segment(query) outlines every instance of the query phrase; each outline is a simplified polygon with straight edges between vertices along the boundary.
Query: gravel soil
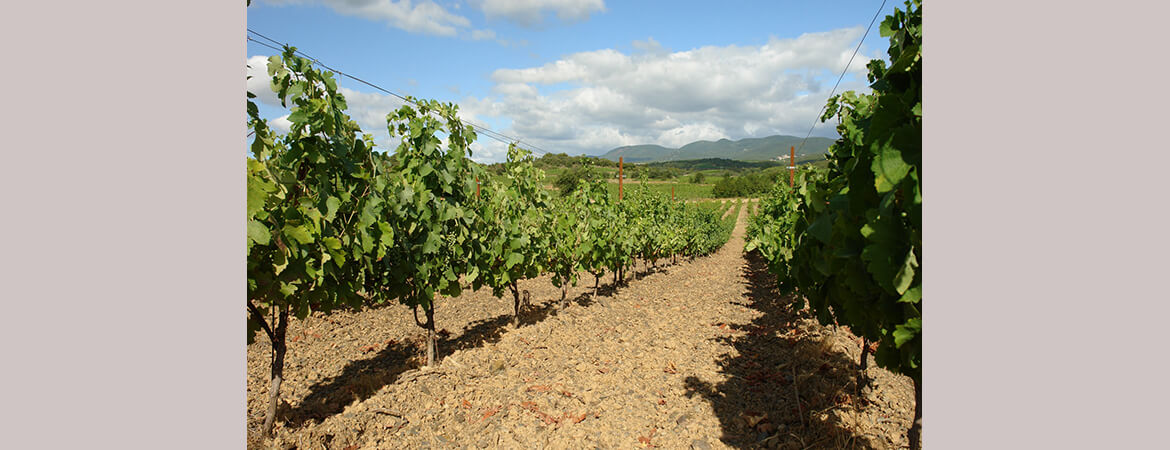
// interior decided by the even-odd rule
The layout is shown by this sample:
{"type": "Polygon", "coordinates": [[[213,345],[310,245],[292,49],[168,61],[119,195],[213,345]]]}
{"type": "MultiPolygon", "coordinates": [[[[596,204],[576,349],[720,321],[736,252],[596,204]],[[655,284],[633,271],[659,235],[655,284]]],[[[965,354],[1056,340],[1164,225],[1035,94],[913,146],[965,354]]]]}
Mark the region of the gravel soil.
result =
{"type": "Polygon", "coordinates": [[[569,307],[559,307],[560,292],[546,276],[519,283],[533,297],[518,329],[511,326],[510,294],[499,300],[486,289],[438,301],[435,316],[440,339],[436,367],[424,368],[423,330],[415,325],[409,309],[397,304],[356,312],[342,312],[292,321],[274,438],[263,438],[257,433],[267,408],[271,347],[263,333],[247,349],[247,420],[249,448],[308,449],[418,448],[835,448],[883,449],[908,447],[905,436],[913,416],[913,386],[909,378],[875,367],[871,357],[866,387],[856,385],[861,341],[843,327],[821,326],[791,298],[779,295],[762,259],[742,252],[747,208],[741,208],[730,242],[710,256],[654,267],[640,266],[616,289],[606,275],[595,296],[593,275],[584,274],[578,286],[569,289],[569,307]]]}

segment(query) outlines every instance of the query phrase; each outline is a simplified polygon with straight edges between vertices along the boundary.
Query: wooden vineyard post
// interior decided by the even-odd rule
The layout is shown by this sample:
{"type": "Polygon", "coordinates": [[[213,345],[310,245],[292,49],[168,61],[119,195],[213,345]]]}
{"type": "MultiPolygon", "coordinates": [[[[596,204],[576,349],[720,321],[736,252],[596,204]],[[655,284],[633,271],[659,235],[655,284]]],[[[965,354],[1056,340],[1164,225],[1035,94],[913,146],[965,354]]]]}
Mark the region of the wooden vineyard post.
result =
{"type": "Polygon", "coordinates": [[[795,159],[795,153],[794,146],[790,146],[790,164],[789,168],[790,174],[790,188],[794,187],[794,181],[795,159]]]}
{"type": "Polygon", "coordinates": [[[675,186],[673,185],[671,186],[672,190],[672,202],[675,201],[675,186]]]}
{"type": "Polygon", "coordinates": [[[620,201],[623,196],[623,165],[624,157],[619,157],[619,174],[618,178],[619,182],[619,196],[618,200],[620,201]]]}
{"type": "Polygon", "coordinates": [[[478,177],[477,176],[475,180],[476,182],[476,196],[479,197],[480,195],[480,183],[478,179],[478,177]]]}

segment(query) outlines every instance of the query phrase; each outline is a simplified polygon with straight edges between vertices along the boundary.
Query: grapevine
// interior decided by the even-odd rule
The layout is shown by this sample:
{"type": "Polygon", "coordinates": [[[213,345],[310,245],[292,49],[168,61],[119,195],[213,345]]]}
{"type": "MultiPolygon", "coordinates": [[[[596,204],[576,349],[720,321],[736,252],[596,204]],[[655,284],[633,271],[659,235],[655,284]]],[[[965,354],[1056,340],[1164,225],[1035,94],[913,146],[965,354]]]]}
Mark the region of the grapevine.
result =
{"type": "Polygon", "coordinates": [[[829,99],[822,121],[837,115],[840,138],[829,148],[827,173],[810,172],[794,190],[778,186],[764,203],[761,214],[751,223],[746,250],[758,250],[778,276],[781,289],[787,292],[798,292],[807,300],[821,323],[842,323],[867,340],[880,343],[874,359],[881,366],[906,375],[914,381],[916,399],[915,420],[908,434],[912,449],[918,447],[921,427],[922,324],[921,157],[921,3],[914,0],[881,22],[881,36],[890,38],[890,67],[878,59],[868,64],[872,93],[863,95],[850,91],[829,99]]]}

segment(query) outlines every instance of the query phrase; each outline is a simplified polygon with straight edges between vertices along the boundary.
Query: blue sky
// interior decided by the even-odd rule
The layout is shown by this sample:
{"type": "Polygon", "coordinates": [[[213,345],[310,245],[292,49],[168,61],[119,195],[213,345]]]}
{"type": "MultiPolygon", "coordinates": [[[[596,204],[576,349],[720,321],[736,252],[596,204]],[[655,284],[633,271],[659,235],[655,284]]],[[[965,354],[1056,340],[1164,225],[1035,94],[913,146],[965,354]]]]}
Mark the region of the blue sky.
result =
{"type": "MultiPolygon", "coordinates": [[[[675,147],[697,140],[735,139],[782,134],[804,136],[882,1],[723,1],[486,0],[416,1],[370,0],[254,0],[248,11],[248,28],[274,39],[290,44],[330,66],[400,94],[458,103],[462,117],[551,152],[599,154],[621,145],[654,144],[675,147]]],[[[375,135],[380,148],[393,148],[385,131],[384,115],[401,104],[399,100],[343,77],[340,81],[354,117],[365,131],[375,135]]],[[[886,39],[880,37],[875,23],[837,92],[849,89],[865,90],[865,64],[869,58],[885,58],[886,39]]],[[[249,82],[249,90],[261,96],[261,112],[277,129],[287,129],[287,113],[266,90],[263,75],[249,82]]],[[[472,158],[486,162],[502,160],[507,145],[480,135],[472,158]]],[[[248,62],[257,67],[275,51],[249,41],[248,62]]],[[[818,124],[813,135],[835,137],[832,123],[818,124]]],[[[888,0],[878,21],[902,3],[888,0]]]]}

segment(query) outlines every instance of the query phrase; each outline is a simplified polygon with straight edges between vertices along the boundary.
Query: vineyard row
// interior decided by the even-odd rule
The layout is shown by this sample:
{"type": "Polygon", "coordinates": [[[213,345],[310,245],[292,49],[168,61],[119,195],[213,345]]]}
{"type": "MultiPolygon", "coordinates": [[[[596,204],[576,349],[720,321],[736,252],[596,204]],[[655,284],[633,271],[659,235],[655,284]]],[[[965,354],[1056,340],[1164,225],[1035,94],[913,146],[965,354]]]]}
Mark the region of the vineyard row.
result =
{"type": "Polygon", "coordinates": [[[279,398],[289,320],[319,311],[325,314],[341,308],[357,309],[393,300],[411,307],[416,324],[426,330],[427,365],[436,363],[435,302],[444,296],[457,298],[464,289],[491,288],[496,298],[511,294],[517,325],[523,296],[517,281],[550,273],[564,300],[568,286],[577,284],[580,271],[590,272],[598,279],[607,272],[613,274],[616,286],[638,259],[655,264],[661,259],[700,256],[713,252],[727,242],[736,217],[721,218],[720,212],[668,198],[642,186],[614,199],[601,179],[554,198],[544,187],[544,176],[528,151],[510,144],[503,175],[493,176],[469,158],[476,131],[459,120],[456,105],[424,100],[412,100],[386,117],[388,132],[401,143],[392,151],[377,152],[372,139],[346,113],[346,102],[330,72],[316,69],[287,46],[282,55],[269,58],[267,69],[273,91],[290,110],[290,132],[277,135],[260,116],[250,92],[246,110],[254,138],[247,164],[247,342],[263,331],[274,351],[269,404],[263,431],[270,434],[279,398]]]}

